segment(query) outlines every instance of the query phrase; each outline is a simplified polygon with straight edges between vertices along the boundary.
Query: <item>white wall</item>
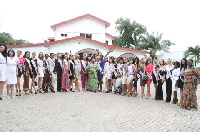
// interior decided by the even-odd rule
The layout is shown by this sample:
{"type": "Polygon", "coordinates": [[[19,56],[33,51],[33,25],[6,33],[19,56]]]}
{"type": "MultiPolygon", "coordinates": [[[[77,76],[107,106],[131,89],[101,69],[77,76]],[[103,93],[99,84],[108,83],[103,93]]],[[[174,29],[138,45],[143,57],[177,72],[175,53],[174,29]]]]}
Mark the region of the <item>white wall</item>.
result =
{"type": "Polygon", "coordinates": [[[28,47],[23,47],[11,48],[7,48],[9,49],[7,50],[12,49],[15,51],[15,55],[17,55],[17,50],[21,49],[22,51],[22,57],[26,51],[29,51],[30,52],[30,56],[32,56],[32,52],[36,52],[36,57],[38,57],[39,53],[42,52],[45,54],[49,54],[49,47],[39,46],[32,46],[28,47]]]}
{"type": "Polygon", "coordinates": [[[180,61],[184,56],[184,51],[179,51],[175,52],[166,52],[161,55],[157,55],[158,60],[162,59],[166,62],[169,58],[173,61],[180,61]]]}
{"type": "Polygon", "coordinates": [[[114,51],[112,52],[107,56],[111,56],[118,57],[123,54],[127,53],[131,53],[135,55],[139,58],[141,58],[143,54],[144,53],[138,52],[134,52],[126,50],[118,49],[114,49],[116,50],[112,50],[114,51]]]}
{"type": "Polygon", "coordinates": [[[64,52],[70,53],[70,49],[71,51],[71,52],[73,55],[79,51],[83,49],[89,48],[97,50],[95,49],[99,49],[99,50],[104,56],[109,50],[109,49],[100,45],[96,44],[80,39],[75,39],[77,40],[74,40],[67,42],[57,44],[53,45],[50,46],[50,53],[53,52],[51,53],[56,53],[60,52],[61,53],[66,53],[64,52]]]}
{"type": "Polygon", "coordinates": [[[80,20],[60,26],[57,27],[55,33],[55,40],[60,40],[66,38],[66,37],[61,37],[61,33],[66,33],[68,35],[67,38],[70,38],[76,36],[80,36],[80,33],[85,33],[92,34],[92,39],[95,40],[105,43],[105,25],[102,23],[98,22],[98,21],[87,18],[80,20]]]}
{"type": "Polygon", "coordinates": [[[106,35],[105,36],[105,40],[109,41],[108,42],[108,45],[112,45],[112,39],[106,35]]]}

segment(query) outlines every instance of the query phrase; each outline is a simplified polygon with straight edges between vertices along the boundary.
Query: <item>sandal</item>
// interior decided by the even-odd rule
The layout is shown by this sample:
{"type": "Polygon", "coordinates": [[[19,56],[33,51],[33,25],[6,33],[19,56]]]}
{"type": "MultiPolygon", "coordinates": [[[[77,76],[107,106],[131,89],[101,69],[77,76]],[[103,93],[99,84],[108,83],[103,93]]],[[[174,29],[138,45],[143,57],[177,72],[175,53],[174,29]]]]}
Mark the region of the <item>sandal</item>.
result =
{"type": "Polygon", "coordinates": [[[138,94],[137,91],[136,93],[135,91],[135,98],[138,94]]]}
{"type": "Polygon", "coordinates": [[[136,95],[134,91],[132,94],[132,97],[135,97],[136,95]]]}

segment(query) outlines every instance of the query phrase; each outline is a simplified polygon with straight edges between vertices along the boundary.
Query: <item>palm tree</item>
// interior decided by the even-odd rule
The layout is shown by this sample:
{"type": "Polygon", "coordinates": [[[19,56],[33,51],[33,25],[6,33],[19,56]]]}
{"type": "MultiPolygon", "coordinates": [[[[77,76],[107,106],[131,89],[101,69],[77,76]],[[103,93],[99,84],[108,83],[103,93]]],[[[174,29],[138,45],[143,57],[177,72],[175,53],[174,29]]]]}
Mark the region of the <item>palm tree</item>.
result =
{"type": "Polygon", "coordinates": [[[143,37],[142,38],[142,43],[140,44],[138,49],[144,49],[149,50],[149,53],[152,58],[154,58],[156,54],[156,52],[160,50],[169,51],[171,45],[174,45],[174,43],[172,43],[168,40],[162,40],[162,34],[157,33],[155,36],[154,31],[152,34],[146,33],[147,34],[143,37]]]}
{"type": "Polygon", "coordinates": [[[184,53],[184,54],[186,58],[191,55],[194,57],[195,62],[195,66],[196,68],[196,64],[199,60],[200,54],[200,46],[198,45],[194,46],[196,47],[190,47],[192,46],[188,47],[188,48],[184,53]]]}

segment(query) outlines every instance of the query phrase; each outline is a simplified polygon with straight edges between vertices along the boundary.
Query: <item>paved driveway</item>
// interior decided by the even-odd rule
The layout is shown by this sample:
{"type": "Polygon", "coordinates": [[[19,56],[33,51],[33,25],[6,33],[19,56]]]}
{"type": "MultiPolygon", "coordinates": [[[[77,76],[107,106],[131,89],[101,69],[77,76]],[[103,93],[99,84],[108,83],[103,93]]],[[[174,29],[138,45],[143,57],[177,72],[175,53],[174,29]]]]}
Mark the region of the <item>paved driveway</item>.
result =
{"type": "MultiPolygon", "coordinates": [[[[57,132],[84,131],[88,132],[93,131],[103,132],[112,131],[118,132],[133,131],[151,132],[154,131],[158,132],[173,131],[193,131],[195,132],[200,131],[200,110],[196,111],[181,110],[178,106],[171,103],[167,103],[164,101],[156,101],[152,99],[142,99],[139,97],[130,97],[117,95],[110,93],[77,92],[73,93],[72,92],[58,93],[53,93],[39,94],[23,95],[22,97],[18,97],[14,99],[5,99],[4,101],[0,101],[0,131],[6,132],[9,131],[19,132],[28,131],[37,132],[35,131],[44,132],[57,132]]],[[[152,84],[151,89],[152,96],[154,96],[154,89],[152,84]]],[[[198,86],[198,98],[200,98],[200,91],[198,86]]],[[[6,95],[6,90],[4,90],[4,95],[6,95]]],[[[200,100],[197,101],[200,105],[200,100]]],[[[140,88],[138,90],[140,94],[140,88]]]]}

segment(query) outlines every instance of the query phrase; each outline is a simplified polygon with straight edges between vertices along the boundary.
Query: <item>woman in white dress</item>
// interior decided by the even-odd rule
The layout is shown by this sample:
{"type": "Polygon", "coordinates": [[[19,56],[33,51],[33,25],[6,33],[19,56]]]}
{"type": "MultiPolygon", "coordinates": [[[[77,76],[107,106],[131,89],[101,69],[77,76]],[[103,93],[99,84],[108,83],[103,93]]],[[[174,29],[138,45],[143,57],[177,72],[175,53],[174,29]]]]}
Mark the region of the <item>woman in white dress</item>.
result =
{"type": "Polygon", "coordinates": [[[114,67],[112,58],[109,58],[109,61],[107,65],[106,66],[105,72],[107,79],[106,84],[107,82],[107,89],[106,93],[112,92],[112,88],[111,83],[112,75],[114,71],[114,67]]]}
{"type": "Polygon", "coordinates": [[[6,75],[7,92],[7,98],[15,98],[13,94],[15,93],[13,93],[14,87],[14,85],[17,84],[18,66],[17,68],[17,58],[13,56],[15,56],[15,53],[11,48],[8,52],[7,64],[6,71],[7,74],[6,75]],[[11,92],[10,94],[10,90],[11,88],[11,92]]]}
{"type": "Polygon", "coordinates": [[[122,74],[123,72],[122,81],[122,95],[121,93],[122,96],[126,95],[127,91],[127,86],[126,85],[127,81],[127,77],[128,67],[129,62],[128,58],[124,58],[124,63],[122,67],[123,67],[123,69],[122,74]]]}
{"type": "Polygon", "coordinates": [[[7,53],[7,49],[6,45],[5,45],[1,43],[0,44],[0,100],[3,100],[3,89],[5,84],[6,76],[6,72],[5,69],[6,71],[6,67],[7,53]]]}
{"type": "Polygon", "coordinates": [[[103,84],[104,86],[102,91],[105,93],[107,90],[107,85],[106,81],[107,79],[107,75],[105,74],[107,66],[108,66],[109,62],[108,61],[108,57],[104,57],[105,65],[104,64],[104,69],[103,73],[104,71],[103,78],[103,84]]]}
{"type": "Polygon", "coordinates": [[[173,102],[171,103],[176,104],[178,102],[177,95],[178,81],[180,74],[180,62],[176,61],[174,63],[175,68],[174,66],[174,69],[172,71],[172,86],[173,98],[173,102]]]}
{"type": "Polygon", "coordinates": [[[39,56],[37,60],[37,64],[38,74],[38,87],[39,91],[43,94],[44,93],[42,89],[43,80],[44,74],[44,56],[42,52],[41,53],[40,51],[39,56]]]}

